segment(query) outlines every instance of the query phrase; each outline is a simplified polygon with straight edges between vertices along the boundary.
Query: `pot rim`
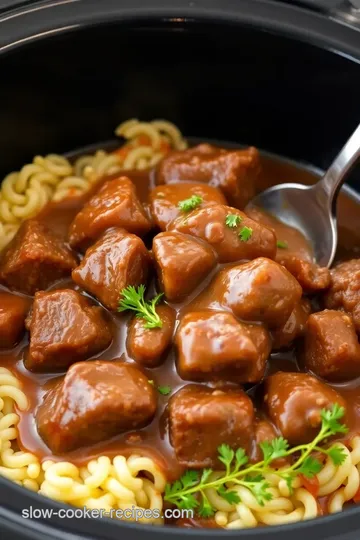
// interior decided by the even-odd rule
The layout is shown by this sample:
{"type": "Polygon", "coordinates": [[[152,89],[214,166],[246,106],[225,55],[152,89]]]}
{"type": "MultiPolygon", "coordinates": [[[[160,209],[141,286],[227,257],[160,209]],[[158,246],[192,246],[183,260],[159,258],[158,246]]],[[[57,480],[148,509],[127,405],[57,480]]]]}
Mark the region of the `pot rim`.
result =
{"type": "MultiPolygon", "coordinates": [[[[165,0],[53,0],[7,11],[0,16],[0,55],[49,37],[101,24],[112,22],[141,26],[145,23],[154,23],[176,28],[179,24],[190,25],[197,23],[244,25],[296,39],[328,50],[360,64],[360,30],[319,13],[315,13],[302,8],[269,0],[172,0],[171,5],[165,0]]],[[[149,538],[149,534],[167,535],[180,540],[184,535],[193,537],[224,538],[224,534],[230,537],[262,538],[266,540],[285,540],[290,534],[311,532],[320,538],[331,537],[360,529],[360,509],[355,507],[338,514],[285,525],[262,528],[227,531],[214,529],[186,529],[163,527],[156,527],[116,521],[106,518],[99,520],[64,520],[51,518],[39,520],[24,520],[19,512],[25,507],[57,509],[70,507],[27,490],[4,478],[0,478],[0,522],[15,534],[21,532],[28,537],[63,539],[79,538],[79,536],[106,539],[116,537],[120,530],[131,532],[139,539],[149,538]],[[9,497],[9,491],[14,495],[9,497]]]]}
{"type": "Polygon", "coordinates": [[[118,22],[129,23],[151,21],[176,26],[180,23],[189,24],[196,22],[210,22],[225,23],[235,25],[240,24],[256,27],[298,39],[347,57],[360,63],[360,29],[321,13],[312,11],[306,8],[279,2],[275,0],[171,0],[171,6],[167,0],[80,0],[47,0],[5,12],[0,17],[0,54],[35,41],[66,32],[78,30],[96,24],[104,24],[108,22],[118,22]]]}

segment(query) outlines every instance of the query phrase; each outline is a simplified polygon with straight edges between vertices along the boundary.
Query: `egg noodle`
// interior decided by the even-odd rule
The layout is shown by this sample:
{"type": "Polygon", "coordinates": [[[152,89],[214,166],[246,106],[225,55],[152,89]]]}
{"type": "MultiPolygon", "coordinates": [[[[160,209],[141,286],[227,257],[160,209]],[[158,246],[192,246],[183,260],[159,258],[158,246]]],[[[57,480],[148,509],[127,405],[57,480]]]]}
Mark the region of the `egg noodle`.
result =
{"type": "MultiPolygon", "coordinates": [[[[32,453],[19,450],[17,425],[20,418],[15,410],[24,411],[30,405],[17,377],[8,369],[0,367],[0,474],[26,488],[58,501],[65,502],[75,506],[108,511],[119,509],[124,510],[131,508],[148,509],[162,511],[166,477],[164,473],[151,458],[134,454],[127,458],[118,454],[113,460],[105,456],[89,461],[86,466],[80,467],[66,461],[55,462],[48,460],[41,462],[32,453]]],[[[232,491],[236,491],[242,501],[236,504],[230,504],[212,488],[207,489],[205,494],[212,505],[216,509],[215,520],[219,526],[230,529],[251,528],[260,524],[277,525],[309,519],[319,515],[319,507],[316,498],[303,486],[299,476],[293,482],[293,493],[291,494],[286,483],[274,470],[273,474],[266,475],[273,498],[262,506],[257,502],[253,494],[244,486],[227,486],[232,491]]],[[[340,443],[336,443],[346,452],[346,458],[341,466],[335,466],[329,457],[317,477],[319,485],[319,496],[331,495],[328,502],[328,512],[334,513],[342,510],[344,503],[351,500],[360,489],[360,437],[356,436],[349,443],[350,448],[340,443]]],[[[146,518],[145,516],[138,521],[145,523],[162,524],[163,518],[146,518]]],[[[214,472],[209,480],[214,480],[223,473],[214,472]]]]}
{"type": "Polygon", "coordinates": [[[8,174],[1,183],[0,198],[0,250],[4,248],[15,235],[22,221],[37,214],[49,201],[59,201],[66,197],[79,195],[85,192],[101,177],[124,170],[137,169],[145,169],[153,166],[172,149],[180,150],[186,148],[187,144],[178,128],[170,122],[163,120],[155,120],[151,122],[141,122],[136,119],[131,119],[119,125],[115,131],[116,135],[126,140],[125,144],[115,151],[110,153],[99,149],[94,155],[84,155],[76,159],[73,164],[65,157],[55,154],[50,154],[44,157],[36,156],[31,164],[24,165],[20,171],[8,174]]]}
{"type": "MultiPolygon", "coordinates": [[[[18,379],[10,370],[0,367],[0,474],[26,488],[50,498],[76,506],[107,511],[132,508],[158,510],[161,514],[166,481],[166,475],[151,458],[134,454],[127,458],[119,455],[111,459],[105,455],[89,461],[86,466],[79,467],[67,461],[56,462],[48,460],[42,462],[32,453],[19,450],[18,431],[19,415],[17,411],[24,411],[29,407],[29,403],[18,379]]],[[[101,150],[92,155],[83,155],[72,163],[65,157],[55,154],[36,156],[31,164],[27,164],[18,172],[9,173],[2,183],[0,193],[0,250],[6,246],[16,233],[22,221],[37,214],[49,201],[58,201],[69,196],[76,196],[85,192],[101,177],[124,170],[149,168],[153,166],[172,149],[180,150],[186,148],[187,144],[177,127],[168,121],[160,120],[145,122],[132,119],[119,125],[114,134],[127,140],[125,144],[111,153],[101,150]]],[[[214,488],[207,488],[205,495],[216,510],[214,518],[218,526],[230,529],[255,528],[258,524],[277,525],[304,520],[318,516],[321,512],[316,498],[302,483],[301,476],[294,479],[291,494],[287,483],[275,472],[265,476],[273,498],[262,506],[245,486],[238,485],[225,487],[237,492],[241,502],[232,504],[219,495],[214,488]]],[[[354,436],[347,445],[337,443],[347,455],[342,465],[336,467],[329,457],[316,478],[319,497],[328,496],[327,506],[330,513],[340,512],[345,503],[353,499],[360,489],[360,436],[354,436]]],[[[163,518],[143,518],[138,520],[145,523],[162,524],[163,518]]],[[[216,471],[211,474],[210,481],[217,478],[223,473],[216,471]]]]}

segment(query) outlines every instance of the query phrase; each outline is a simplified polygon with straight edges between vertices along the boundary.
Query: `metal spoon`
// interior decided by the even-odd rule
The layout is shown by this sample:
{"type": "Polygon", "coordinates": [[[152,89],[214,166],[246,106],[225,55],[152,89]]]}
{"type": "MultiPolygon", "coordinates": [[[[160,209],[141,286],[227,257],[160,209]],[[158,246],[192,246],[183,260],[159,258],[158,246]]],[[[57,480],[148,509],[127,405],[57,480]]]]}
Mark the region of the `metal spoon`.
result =
{"type": "Polygon", "coordinates": [[[332,265],[337,247],[336,205],[338,193],[348,174],[360,156],[360,124],[335,159],[321,180],[311,187],[300,184],[292,183],[284,183],[268,189],[261,193],[252,200],[250,204],[260,208],[275,216],[281,221],[301,231],[312,246],[316,262],[323,267],[332,265]]]}

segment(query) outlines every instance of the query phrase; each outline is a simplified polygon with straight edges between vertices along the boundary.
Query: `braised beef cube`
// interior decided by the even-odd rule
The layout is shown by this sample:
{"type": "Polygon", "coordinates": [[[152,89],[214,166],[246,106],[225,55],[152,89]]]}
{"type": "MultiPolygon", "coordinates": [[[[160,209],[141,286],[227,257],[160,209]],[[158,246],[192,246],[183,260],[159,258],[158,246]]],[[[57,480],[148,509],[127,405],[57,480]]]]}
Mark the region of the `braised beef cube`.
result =
{"type": "Polygon", "coordinates": [[[218,458],[218,446],[226,444],[235,450],[241,447],[248,451],[252,440],[254,424],[254,409],[251,399],[241,390],[229,389],[225,391],[212,389],[201,386],[188,385],[177,392],[170,400],[169,410],[170,426],[170,440],[175,452],[177,460],[180,464],[189,468],[216,467],[221,466],[218,458]]]}
{"type": "Polygon", "coordinates": [[[72,279],[85,290],[93,295],[111,310],[116,311],[121,297],[122,290],[130,285],[138,286],[147,282],[151,258],[143,242],[140,238],[121,229],[110,229],[92,246],[88,249],[80,264],[72,273],[72,279]]]}
{"type": "Polygon", "coordinates": [[[311,304],[309,300],[303,297],[296,305],[285,324],[272,332],[273,344],[273,349],[276,350],[287,348],[293,344],[294,340],[304,335],[306,326],[306,323],[311,312],[311,304]]]}
{"type": "Polygon", "coordinates": [[[360,259],[353,259],[337,265],[331,272],[331,286],[325,297],[325,307],[332,309],[340,309],[352,315],[357,332],[360,333],[360,259]]]}
{"type": "Polygon", "coordinates": [[[26,220],[21,226],[15,237],[3,253],[0,262],[0,281],[10,288],[32,296],[36,291],[46,289],[57,280],[70,274],[72,270],[77,264],[77,260],[70,250],[47,227],[35,220],[26,220]]]}
{"type": "Polygon", "coordinates": [[[273,425],[269,421],[261,419],[256,421],[255,430],[255,441],[257,445],[259,445],[264,442],[270,442],[277,437],[276,431],[273,425]]]}
{"type": "Polygon", "coordinates": [[[172,152],[159,163],[157,174],[157,183],[162,184],[183,181],[191,181],[207,183],[222,190],[229,203],[241,209],[254,197],[256,182],[261,169],[259,153],[253,146],[243,150],[228,150],[216,147],[209,144],[202,144],[184,151],[172,152]]]}
{"type": "Polygon", "coordinates": [[[277,257],[276,260],[286,268],[297,280],[306,293],[315,293],[329,288],[331,279],[330,276],[330,272],[328,268],[323,268],[312,262],[304,260],[295,255],[283,256],[277,257]]]}
{"type": "Polygon", "coordinates": [[[196,288],[216,265],[216,256],[213,250],[206,244],[192,237],[176,232],[165,232],[157,235],[153,241],[153,250],[159,282],[162,289],[166,297],[170,301],[177,302],[182,300],[196,288]]]}
{"type": "Polygon", "coordinates": [[[38,372],[55,371],[66,368],[73,363],[91,357],[109,346],[112,340],[112,336],[108,325],[102,314],[102,309],[91,305],[87,299],[74,290],[65,289],[46,292],[40,292],[36,293],[32,309],[26,321],[26,325],[30,333],[30,346],[24,362],[27,369],[38,372]]]}
{"type": "Polygon", "coordinates": [[[201,200],[199,204],[201,208],[210,204],[226,204],[226,200],[221,191],[214,187],[199,183],[183,182],[174,184],[162,185],[155,188],[150,192],[151,213],[155,224],[164,232],[171,222],[180,215],[184,215],[179,206],[180,202],[188,200],[195,196],[200,197],[201,200]]]}
{"type": "Polygon", "coordinates": [[[341,381],[351,379],[360,376],[360,346],[352,318],[348,315],[338,311],[330,310],[326,310],[321,312],[313,314],[308,319],[305,336],[305,367],[319,376],[330,381],[341,381]]]}
{"type": "Polygon", "coordinates": [[[54,454],[61,454],[108,439],[121,433],[143,427],[149,423],[155,415],[157,404],[156,392],[144,374],[135,367],[125,363],[101,361],[77,363],[70,367],[62,381],[46,394],[43,403],[39,406],[36,416],[36,422],[38,431],[43,440],[54,454]]]}
{"type": "Polygon", "coordinates": [[[334,403],[346,408],[345,400],[332,388],[309,374],[301,373],[291,373],[279,372],[268,377],[265,382],[265,402],[270,418],[282,435],[291,445],[306,444],[313,440],[321,426],[321,409],[331,409],[334,403]]]}
{"type": "Polygon", "coordinates": [[[135,317],[131,320],[128,331],[127,342],[127,349],[129,356],[139,363],[147,367],[154,367],[159,365],[162,361],[171,344],[175,323],[175,319],[176,315],[174,310],[167,305],[161,304],[156,307],[156,311],[161,319],[162,324],[161,328],[146,328],[144,319],[135,317]]]}
{"type": "Polygon", "coordinates": [[[13,348],[21,339],[25,329],[25,320],[30,304],[29,299],[4,292],[0,292],[0,348],[13,348]]]}
{"type": "Polygon", "coordinates": [[[169,226],[169,230],[174,230],[197,237],[209,243],[218,254],[219,262],[232,262],[264,256],[275,259],[276,251],[276,236],[272,230],[250,219],[242,212],[232,207],[221,205],[212,205],[191,212],[174,220],[169,226]],[[233,226],[226,225],[230,218],[233,226]]]}
{"type": "Polygon", "coordinates": [[[242,323],[236,320],[232,314],[224,312],[201,311],[186,314],[183,318],[176,334],[176,342],[178,350],[178,370],[181,378],[197,381],[203,381],[217,379],[232,381],[239,383],[252,383],[259,382],[264,375],[267,360],[271,350],[271,342],[269,334],[262,326],[242,323]]]}
{"type": "MultiPolygon", "coordinates": [[[[251,455],[251,462],[258,462],[264,460],[264,454],[262,450],[260,445],[263,443],[269,442],[269,443],[278,437],[278,433],[272,423],[267,420],[263,419],[257,419],[255,426],[255,445],[253,445],[253,451],[251,455]]],[[[282,458],[279,458],[271,462],[271,466],[277,468],[283,467],[291,465],[291,457],[286,457],[282,458]]]]}
{"type": "Polygon", "coordinates": [[[251,459],[252,462],[260,462],[263,458],[263,453],[261,449],[260,444],[267,442],[270,442],[278,436],[274,427],[268,420],[261,419],[257,419],[255,424],[254,431],[254,444],[252,448],[251,459]]]}
{"type": "Polygon", "coordinates": [[[244,320],[265,322],[270,328],[279,328],[285,324],[302,295],[302,289],[296,280],[284,267],[273,261],[265,258],[258,258],[253,261],[237,266],[222,270],[216,277],[211,287],[212,295],[216,302],[232,310],[235,316],[244,320]]]}
{"type": "Polygon", "coordinates": [[[137,196],[134,184],[125,175],[115,179],[106,181],[84,206],[82,210],[77,214],[69,229],[69,243],[74,248],[83,250],[99,238],[106,229],[114,227],[118,227],[140,236],[144,235],[151,230],[151,223],[145,213],[144,209],[137,196]]]}

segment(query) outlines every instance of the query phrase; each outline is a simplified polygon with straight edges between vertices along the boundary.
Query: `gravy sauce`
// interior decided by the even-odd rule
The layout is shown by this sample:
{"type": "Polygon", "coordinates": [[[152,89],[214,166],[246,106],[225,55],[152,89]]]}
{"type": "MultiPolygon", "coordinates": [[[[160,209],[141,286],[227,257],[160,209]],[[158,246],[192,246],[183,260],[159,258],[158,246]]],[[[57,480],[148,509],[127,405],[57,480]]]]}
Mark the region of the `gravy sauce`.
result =
{"type": "MultiPolygon", "coordinates": [[[[169,396],[158,395],[158,412],[151,424],[138,432],[123,434],[104,442],[63,455],[54,456],[37,433],[34,415],[46,392],[55,384],[62,373],[50,374],[34,374],[26,370],[23,364],[23,360],[28,344],[28,335],[23,340],[14,350],[0,352],[0,365],[8,368],[19,377],[30,403],[28,411],[19,412],[20,418],[19,428],[21,449],[29,451],[37,455],[39,459],[66,460],[80,465],[92,458],[105,454],[111,457],[117,454],[128,455],[132,453],[141,452],[156,460],[166,471],[170,481],[179,476],[182,470],[177,462],[168,438],[168,421],[166,408],[169,396]]],[[[339,233],[339,247],[336,260],[344,260],[360,256],[360,204],[343,193],[340,197],[338,207],[339,233]]],[[[310,184],[318,180],[315,174],[286,162],[267,157],[262,157],[263,168],[257,188],[260,191],[270,186],[289,181],[310,184]]],[[[65,238],[72,219],[90,195],[51,204],[38,217],[57,233],[65,238]]],[[[132,359],[128,357],[125,344],[127,326],[130,315],[106,312],[113,329],[113,341],[109,348],[95,358],[110,360],[120,359],[133,363],[132,359]]],[[[258,215],[252,217],[260,218],[276,230],[278,238],[288,243],[289,249],[302,254],[303,258],[312,259],[312,253],[304,237],[299,233],[257,210],[253,210],[258,215]]],[[[182,380],[177,373],[175,363],[175,353],[172,349],[163,364],[156,368],[143,370],[156,385],[169,385],[174,393],[188,382],[182,380]]],[[[360,431],[360,379],[348,383],[333,385],[342,394],[349,404],[349,413],[350,429],[360,431]]],[[[285,352],[272,354],[268,364],[268,373],[299,370],[295,349],[285,352]]],[[[126,175],[135,183],[140,198],[147,207],[149,191],[154,187],[153,174],[141,171],[127,171],[126,175]]],[[[178,316],[198,305],[198,300],[194,298],[205,290],[211,279],[212,273],[185,304],[171,304],[176,309],[178,316]]],[[[254,397],[261,416],[262,391],[261,385],[245,388],[254,397]]],[[[52,289],[68,287],[76,289],[77,287],[69,278],[53,285],[52,289]]],[[[150,288],[155,291],[155,281],[150,288]]],[[[146,245],[151,246],[151,237],[146,245]]]]}

